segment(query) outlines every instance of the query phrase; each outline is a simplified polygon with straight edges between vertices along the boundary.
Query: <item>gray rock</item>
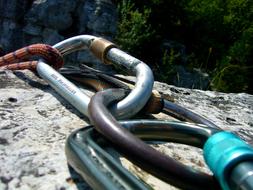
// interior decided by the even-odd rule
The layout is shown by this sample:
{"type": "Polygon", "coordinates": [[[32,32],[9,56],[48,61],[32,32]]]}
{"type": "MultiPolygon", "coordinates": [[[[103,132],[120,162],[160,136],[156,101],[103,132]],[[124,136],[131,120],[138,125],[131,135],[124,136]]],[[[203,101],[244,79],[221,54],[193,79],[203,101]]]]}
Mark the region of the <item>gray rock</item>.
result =
{"type": "Polygon", "coordinates": [[[91,30],[101,34],[108,34],[112,35],[116,33],[116,13],[115,9],[116,10],[112,3],[109,2],[111,1],[101,1],[97,3],[95,9],[90,16],[90,18],[87,27],[91,30]]]}
{"type": "MultiPolygon", "coordinates": [[[[15,75],[11,72],[0,71],[0,180],[0,188],[13,189],[36,189],[40,190],[45,189],[53,190],[60,189],[77,190],[77,187],[70,176],[64,152],[64,147],[67,136],[74,130],[87,124],[80,114],[62,98],[45,82],[37,77],[29,71],[19,72],[15,75]]],[[[179,88],[162,83],[156,81],[154,88],[159,91],[166,98],[173,100],[178,104],[183,106],[207,118],[225,130],[233,131],[253,146],[253,96],[248,94],[228,94],[216,92],[179,88]]],[[[155,147],[164,153],[185,164],[205,172],[210,172],[203,161],[201,150],[193,147],[171,143],[155,145],[155,147]]],[[[124,159],[121,160],[125,167],[148,183],[155,189],[177,189],[155,178],[131,164],[124,159]]],[[[80,181],[76,184],[84,189],[88,189],[87,184],[80,181]]],[[[162,114],[158,114],[154,116],[161,119],[172,119],[162,114]]]]}
{"type": "Polygon", "coordinates": [[[83,8],[79,10],[80,12],[79,25],[81,26],[79,30],[80,33],[89,32],[96,33],[99,35],[114,36],[116,33],[116,28],[117,22],[116,24],[117,19],[116,8],[114,4],[109,0],[98,1],[88,0],[83,4],[83,8]]]}
{"type": "Polygon", "coordinates": [[[42,27],[37,25],[33,25],[32,23],[28,23],[28,24],[24,26],[23,31],[27,34],[29,35],[40,36],[42,32],[42,27]]]}
{"type": "Polygon", "coordinates": [[[30,72],[25,72],[25,75],[19,71],[16,76],[9,72],[1,72],[0,77],[0,138],[0,160],[1,164],[0,169],[0,187],[7,187],[7,189],[67,189],[72,190],[78,188],[71,182],[64,152],[64,145],[67,137],[72,131],[85,125],[85,121],[79,118],[80,115],[66,102],[59,96],[43,81],[39,79],[30,72]]]}
{"type": "Polygon", "coordinates": [[[0,43],[4,52],[8,52],[14,49],[18,49],[18,48],[22,47],[23,41],[23,33],[21,29],[21,26],[12,20],[8,19],[4,19],[0,20],[0,32],[1,34],[0,39],[0,43]]]}
{"type": "Polygon", "coordinates": [[[43,38],[43,42],[47,44],[53,45],[59,42],[60,41],[64,40],[64,37],[60,35],[59,34],[56,30],[45,28],[43,31],[43,35],[42,33],[43,38]]]}
{"type": "Polygon", "coordinates": [[[203,72],[199,69],[188,69],[182,65],[175,65],[174,68],[173,67],[175,73],[172,80],[172,84],[179,87],[182,87],[196,89],[200,89],[204,90],[208,89],[210,82],[210,78],[208,74],[203,72]]]}
{"type": "Polygon", "coordinates": [[[26,34],[24,34],[24,45],[22,46],[27,46],[31,44],[42,43],[43,39],[42,36],[37,36],[26,34]]]}
{"type": "Polygon", "coordinates": [[[29,22],[35,23],[39,25],[45,26],[49,28],[60,30],[62,30],[66,29],[71,26],[72,22],[72,19],[71,12],[74,11],[76,5],[76,1],[75,0],[71,1],[66,1],[56,0],[52,1],[48,0],[37,0],[33,2],[33,6],[32,7],[26,15],[26,20],[29,22]]]}
{"type": "MultiPolygon", "coordinates": [[[[24,1],[12,0],[8,1],[0,0],[0,30],[1,34],[0,39],[0,45],[3,52],[13,51],[26,45],[29,45],[33,43],[47,43],[52,45],[64,39],[81,34],[88,34],[106,37],[108,39],[113,39],[116,33],[116,19],[117,21],[116,6],[109,0],[85,0],[34,0],[24,1]]],[[[97,65],[100,63],[87,53],[80,52],[80,54],[75,53],[67,57],[68,64],[75,64],[84,62],[88,62],[91,64],[97,65]]]]}
{"type": "Polygon", "coordinates": [[[29,6],[30,4],[28,0],[27,1],[11,0],[5,1],[7,0],[0,0],[0,18],[5,18],[15,20],[23,19],[22,18],[24,15],[26,10],[29,6]]]}

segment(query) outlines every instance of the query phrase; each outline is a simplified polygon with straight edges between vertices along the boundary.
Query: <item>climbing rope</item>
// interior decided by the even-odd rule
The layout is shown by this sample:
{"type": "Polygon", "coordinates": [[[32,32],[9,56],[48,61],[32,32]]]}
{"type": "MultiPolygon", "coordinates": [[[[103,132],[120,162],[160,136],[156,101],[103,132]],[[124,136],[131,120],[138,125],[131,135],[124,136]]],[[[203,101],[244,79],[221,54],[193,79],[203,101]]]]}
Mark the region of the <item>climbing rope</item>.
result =
{"type": "Polygon", "coordinates": [[[57,70],[63,66],[63,59],[59,51],[56,49],[48,45],[44,44],[33,44],[7,54],[1,57],[0,58],[0,68],[2,69],[15,70],[22,70],[26,69],[35,70],[38,63],[38,61],[24,61],[34,57],[37,56],[46,60],[51,66],[57,70]]]}

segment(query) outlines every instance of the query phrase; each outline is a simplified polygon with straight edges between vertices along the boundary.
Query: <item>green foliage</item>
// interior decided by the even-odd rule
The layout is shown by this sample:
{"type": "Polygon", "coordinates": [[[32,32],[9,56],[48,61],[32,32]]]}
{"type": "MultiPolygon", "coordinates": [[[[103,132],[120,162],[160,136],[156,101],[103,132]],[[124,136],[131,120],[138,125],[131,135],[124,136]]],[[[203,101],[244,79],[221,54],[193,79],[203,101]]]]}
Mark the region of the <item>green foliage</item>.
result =
{"type": "Polygon", "coordinates": [[[161,49],[161,45],[164,39],[178,42],[185,45],[188,58],[188,67],[196,67],[206,71],[210,74],[212,78],[211,89],[227,92],[246,92],[253,93],[253,31],[253,0],[211,0],[157,0],[135,1],[135,5],[130,1],[123,0],[120,4],[119,11],[120,20],[118,37],[117,38],[118,43],[123,45],[130,52],[137,51],[146,62],[152,63],[162,70],[160,78],[166,81],[174,74],[173,66],[178,63],[175,51],[165,52],[161,49]]]}
{"type": "Polygon", "coordinates": [[[123,0],[118,6],[119,22],[117,35],[115,40],[121,47],[123,49],[129,52],[133,52],[135,54],[139,54],[141,51],[141,47],[146,40],[151,37],[153,32],[152,31],[150,25],[147,21],[149,16],[151,12],[151,9],[145,8],[145,6],[143,11],[139,11],[139,10],[135,8],[135,4],[130,0],[123,0]]]}
{"type": "Polygon", "coordinates": [[[233,89],[233,92],[247,91],[252,93],[252,83],[253,67],[252,63],[253,59],[253,26],[248,26],[250,27],[243,32],[240,39],[237,40],[229,49],[227,54],[217,65],[216,71],[214,72],[214,76],[212,86],[213,84],[213,89],[222,91],[229,92],[233,89]]]}
{"type": "Polygon", "coordinates": [[[252,78],[253,44],[253,27],[252,23],[253,15],[253,5],[252,1],[244,0],[232,0],[227,2],[226,7],[226,11],[223,17],[223,22],[224,28],[228,28],[227,36],[230,40],[229,44],[226,48],[227,51],[223,54],[221,58],[217,60],[216,68],[213,73],[214,75],[212,86],[213,84],[213,89],[222,91],[227,92],[239,92],[244,91],[252,93],[253,92],[252,83],[252,78]]]}
{"type": "Polygon", "coordinates": [[[174,49],[172,49],[168,52],[166,49],[162,57],[162,63],[160,67],[159,66],[160,72],[159,71],[160,77],[160,79],[163,81],[169,81],[173,79],[173,77],[176,73],[175,68],[172,66],[176,63],[176,59],[180,55],[175,53],[174,49]]]}

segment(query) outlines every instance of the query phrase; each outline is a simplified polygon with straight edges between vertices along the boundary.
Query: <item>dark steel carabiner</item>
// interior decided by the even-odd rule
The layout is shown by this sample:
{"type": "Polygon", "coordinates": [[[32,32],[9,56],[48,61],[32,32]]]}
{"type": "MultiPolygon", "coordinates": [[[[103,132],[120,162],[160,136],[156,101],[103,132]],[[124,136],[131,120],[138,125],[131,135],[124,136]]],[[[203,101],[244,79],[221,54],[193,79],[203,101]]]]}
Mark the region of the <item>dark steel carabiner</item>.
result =
{"type": "MultiPolygon", "coordinates": [[[[140,189],[145,190],[152,189],[146,183],[137,178],[122,166],[118,158],[121,151],[114,146],[91,126],[74,131],[68,138],[65,149],[68,162],[72,168],[74,168],[86,181],[93,189],[129,189],[140,189]]],[[[121,121],[120,124],[135,135],[140,138],[148,142],[152,141],[167,142],[174,142],[190,145],[201,148],[208,137],[217,132],[217,130],[203,126],[180,122],[167,121],[149,120],[128,120],[126,121],[121,121]]],[[[206,187],[202,187],[202,189],[209,189],[206,187]]],[[[199,180],[197,177],[195,181],[199,180]]],[[[188,187],[184,189],[191,189],[188,187]]],[[[184,184],[184,181],[180,182],[184,184]]]]}
{"type": "Polygon", "coordinates": [[[186,167],[173,159],[157,151],[139,139],[134,136],[126,129],[121,126],[107,109],[107,105],[108,106],[115,101],[119,100],[127,95],[126,91],[122,89],[108,89],[108,90],[97,92],[92,98],[89,105],[89,114],[92,121],[96,129],[114,144],[114,146],[118,147],[126,157],[141,168],[147,171],[157,177],[175,186],[186,189],[218,189],[219,186],[216,180],[211,176],[202,172],[199,172],[190,168],[186,167]]]}

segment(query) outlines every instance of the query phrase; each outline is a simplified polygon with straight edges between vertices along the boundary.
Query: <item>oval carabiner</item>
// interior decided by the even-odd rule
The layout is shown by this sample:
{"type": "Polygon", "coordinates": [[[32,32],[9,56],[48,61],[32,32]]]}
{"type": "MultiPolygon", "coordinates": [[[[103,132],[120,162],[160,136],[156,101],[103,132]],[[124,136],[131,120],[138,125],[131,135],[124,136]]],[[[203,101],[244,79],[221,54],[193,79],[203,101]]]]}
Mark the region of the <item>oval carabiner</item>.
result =
{"type": "Polygon", "coordinates": [[[152,148],[142,141],[134,136],[126,129],[122,127],[110,113],[107,107],[110,104],[125,97],[127,94],[125,90],[121,89],[109,89],[107,90],[101,91],[95,94],[92,98],[89,105],[89,111],[90,117],[96,129],[108,139],[117,147],[124,153],[127,158],[140,167],[161,179],[178,187],[186,189],[217,189],[217,182],[211,176],[185,167],[181,164],[167,156],[166,156],[152,148]]]}
{"type": "MultiPolygon", "coordinates": [[[[77,130],[70,135],[67,140],[65,149],[68,162],[88,183],[93,189],[113,189],[123,187],[126,189],[141,189],[146,190],[150,189],[147,184],[146,184],[141,180],[136,179],[129,171],[124,169],[124,167],[120,165],[119,161],[120,153],[125,152],[120,148],[118,148],[112,144],[90,126],[77,130]]],[[[151,141],[153,145],[155,141],[164,142],[174,142],[198,147],[202,148],[204,143],[208,137],[217,132],[217,130],[215,129],[208,128],[202,125],[196,125],[188,123],[170,121],[148,120],[127,120],[125,121],[120,121],[121,125],[135,135],[148,143],[151,141]]],[[[189,185],[188,178],[176,178],[176,181],[171,182],[172,185],[178,184],[185,189],[196,189],[189,185]]],[[[194,170],[189,170],[194,174],[192,178],[192,183],[201,183],[202,178],[200,176],[203,174],[194,170]]],[[[197,188],[198,189],[220,189],[218,184],[214,179],[214,186],[209,187],[210,184],[203,182],[202,186],[197,188]]],[[[179,171],[184,176],[185,169],[179,171]]],[[[163,163],[157,163],[164,167],[163,163]]],[[[183,166],[187,170],[188,166],[183,166]]],[[[148,157],[151,155],[146,155],[144,156],[148,157]]],[[[174,170],[177,166],[173,166],[174,170]]]]}
{"type": "MultiPolygon", "coordinates": [[[[191,188],[198,189],[207,189],[207,187],[204,188],[201,183],[209,184],[212,190],[213,188],[212,183],[208,177],[204,175],[195,174],[188,171],[173,160],[166,157],[148,146],[142,141],[135,137],[124,128],[115,120],[106,107],[113,102],[122,98],[126,95],[126,91],[122,89],[111,89],[102,91],[93,96],[89,105],[89,109],[90,117],[96,129],[108,139],[117,147],[132,161],[145,170],[166,181],[176,185],[187,189],[191,188]],[[173,177],[187,181],[188,185],[184,186],[176,181],[173,177]],[[198,176],[200,183],[193,179],[194,177],[198,176]],[[180,171],[180,174],[176,172],[174,171],[180,171]]],[[[205,161],[212,171],[224,190],[237,189],[245,189],[249,190],[253,188],[252,178],[253,164],[253,148],[243,141],[238,137],[230,132],[222,131],[215,125],[194,113],[189,112],[189,115],[182,116],[187,119],[194,120],[207,124],[212,131],[203,140],[201,146],[205,143],[203,148],[205,161]]],[[[188,110],[175,110],[176,113],[182,112],[188,114],[188,110]]],[[[183,134],[185,129],[181,128],[183,134]]]]}
{"type": "Polygon", "coordinates": [[[148,186],[141,181],[137,179],[134,175],[127,171],[110,153],[106,151],[106,145],[110,147],[110,144],[105,143],[106,139],[96,132],[92,126],[88,126],[77,130],[71,133],[66,141],[65,150],[66,155],[68,163],[77,173],[81,175],[84,180],[94,189],[105,189],[116,190],[120,189],[133,190],[137,189],[140,190],[149,190],[148,186]]]}

